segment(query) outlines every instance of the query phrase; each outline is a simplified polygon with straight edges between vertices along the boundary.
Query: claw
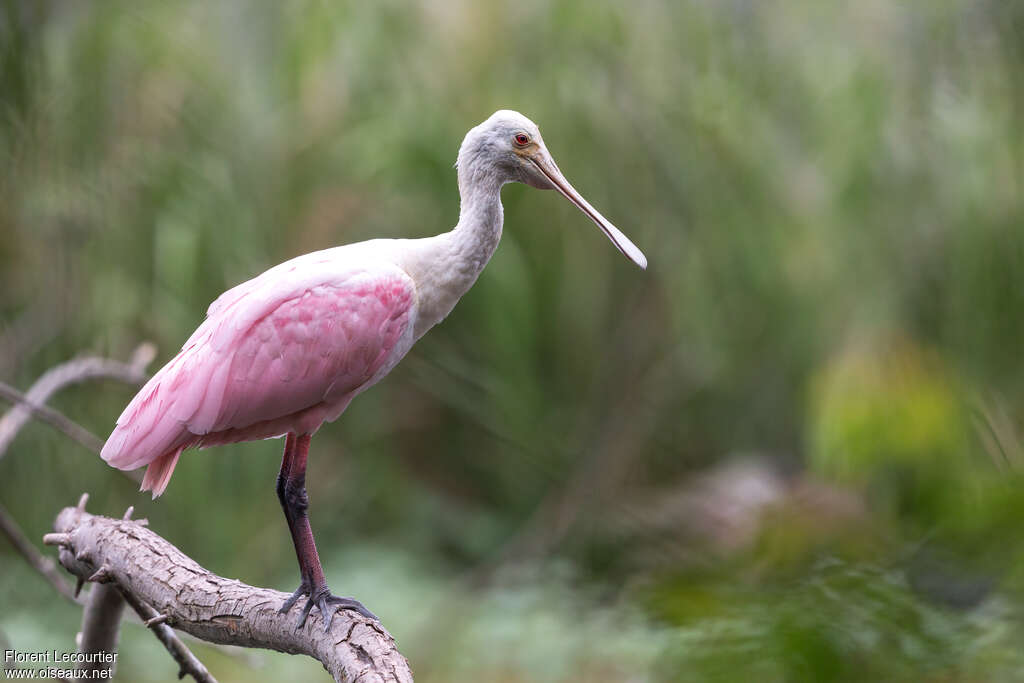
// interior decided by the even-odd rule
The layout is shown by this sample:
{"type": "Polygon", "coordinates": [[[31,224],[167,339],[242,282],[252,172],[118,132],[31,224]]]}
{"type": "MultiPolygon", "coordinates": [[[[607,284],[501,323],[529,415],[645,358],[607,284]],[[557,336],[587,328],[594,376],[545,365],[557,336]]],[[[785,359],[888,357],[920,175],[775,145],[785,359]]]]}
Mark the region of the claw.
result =
{"type": "Polygon", "coordinates": [[[318,603],[321,613],[321,615],[324,621],[324,631],[325,633],[329,632],[334,617],[338,609],[337,607],[331,608],[328,607],[329,602],[327,599],[323,599],[318,603]]]}
{"type": "Polygon", "coordinates": [[[324,628],[325,632],[329,631],[334,617],[338,610],[344,609],[354,611],[367,618],[375,621],[379,621],[376,616],[355,599],[347,597],[333,596],[326,585],[316,591],[309,591],[304,582],[285,602],[279,610],[279,613],[286,613],[304,595],[308,596],[303,608],[296,626],[296,631],[304,626],[313,607],[318,607],[324,622],[324,628]]]}
{"type": "Polygon", "coordinates": [[[281,614],[287,613],[300,597],[309,593],[309,588],[305,581],[303,581],[298,588],[283,604],[278,613],[281,614]]]}
{"type": "Polygon", "coordinates": [[[367,618],[375,621],[379,621],[378,617],[370,611],[358,601],[352,598],[335,596],[331,595],[328,600],[330,603],[338,605],[337,609],[344,609],[354,611],[367,618]]]}
{"type": "Polygon", "coordinates": [[[305,624],[307,620],[309,614],[311,610],[314,605],[312,598],[309,598],[306,602],[301,613],[300,617],[296,626],[296,630],[301,629],[305,624]]]}

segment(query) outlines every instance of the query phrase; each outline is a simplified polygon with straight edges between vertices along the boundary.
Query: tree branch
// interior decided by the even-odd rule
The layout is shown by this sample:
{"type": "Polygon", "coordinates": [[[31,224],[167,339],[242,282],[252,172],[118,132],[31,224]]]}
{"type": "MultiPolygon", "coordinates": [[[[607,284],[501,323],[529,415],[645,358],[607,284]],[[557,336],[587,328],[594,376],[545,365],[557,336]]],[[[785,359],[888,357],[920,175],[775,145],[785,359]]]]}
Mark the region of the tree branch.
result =
{"type": "MultiPolygon", "coordinates": [[[[145,368],[155,358],[155,346],[144,342],[135,350],[128,364],[100,357],[86,357],[63,363],[48,370],[24,395],[8,385],[0,383],[0,394],[15,402],[14,406],[0,418],[0,459],[5,454],[10,444],[32,416],[42,417],[72,438],[78,433],[82,444],[98,452],[103,444],[99,439],[57,411],[44,407],[43,403],[65,386],[91,379],[109,378],[140,385],[146,378],[145,368]]],[[[51,559],[43,556],[27,538],[14,518],[0,504],[0,531],[35,570],[50,582],[57,592],[72,601],[85,607],[81,630],[75,642],[81,652],[115,651],[125,600],[140,614],[153,615],[153,610],[130,595],[123,596],[117,586],[95,585],[86,598],[79,598],[79,592],[86,579],[79,575],[75,589],[71,589],[51,559]]],[[[179,677],[190,674],[200,683],[217,683],[214,678],[169,627],[147,623],[182,668],[179,677]]],[[[108,679],[112,676],[114,665],[97,662],[93,669],[96,674],[103,672],[108,679]]],[[[89,495],[83,494],[76,509],[77,515],[83,513],[89,495]]],[[[130,507],[123,517],[129,519],[134,508],[130,507]]],[[[102,577],[102,572],[95,572],[90,581],[102,577]]],[[[137,481],[133,473],[122,473],[137,481]]]]}
{"type": "MultiPolygon", "coordinates": [[[[124,611],[124,600],[116,587],[99,582],[90,589],[83,612],[82,627],[76,638],[76,644],[79,652],[85,654],[116,653],[122,615],[124,611]]],[[[116,665],[116,660],[104,661],[101,657],[89,662],[75,682],[96,678],[112,679],[116,665]]],[[[89,497],[87,493],[83,493],[75,510],[78,515],[84,512],[89,497]]],[[[76,594],[82,584],[82,579],[78,578],[76,594]]]]}
{"type": "MultiPolygon", "coordinates": [[[[116,586],[98,583],[91,588],[83,613],[82,624],[78,646],[78,651],[85,654],[116,653],[121,620],[125,603],[116,586]]],[[[99,659],[82,664],[85,674],[76,680],[99,679],[112,680],[116,661],[103,661],[99,659]]]]}
{"type": "Polygon", "coordinates": [[[92,379],[109,378],[132,384],[141,384],[146,378],[145,369],[155,356],[155,346],[145,342],[136,349],[129,364],[98,357],[88,357],[72,360],[53,367],[41,376],[25,394],[5,383],[0,382],[0,396],[16,404],[0,420],[0,459],[5,454],[10,444],[23,426],[33,416],[48,423],[87,448],[98,453],[103,444],[101,439],[57,411],[44,405],[51,396],[66,386],[92,379]]]}
{"type": "Polygon", "coordinates": [[[119,588],[131,605],[135,601],[151,609],[139,612],[144,621],[166,614],[166,623],[154,623],[153,630],[170,626],[210,642],[270,649],[293,654],[305,654],[318,659],[338,683],[412,683],[413,679],[406,659],[400,654],[390,634],[378,623],[347,610],[338,611],[330,630],[325,632],[321,619],[310,618],[302,629],[296,629],[297,609],[282,615],[277,610],[288,596],[278,591],[254,587],[212,574],[158,535],[135,521],[94,516],[71,506],[61,511],[55,524],[55,533],[45,535],[44,543],[60,546],[60,564],[77,577],[109,580],[119,588]]]}
{"type": "Polygon", "coordinates": [[[77,423],[71,420],[58,411],[33,401],[13,387],[0,381],[0,397],[15,403],[28,410],[30,414],[53,427],[81,445],[95,453],[99,453],[102,448],[104,442],[88,430],[77,423]]]}
{"type": "Polygon", "coordinates": [[[150,606],[133,593],[126,591],[122,591],[123,597],[143,621],[144,625],[151,629],[156,637],[162,643],[181,668],[177,677],[182,678],[186,675],[192,675],[197,683],[217,683],[216,679],[212,676],[202,663],[175,634],[172,628],[165,623],[170,618],[166,615],[158,613],[150,606]]]}
{"type": "Polygon", "coordinates": [[[2,504],[0,504],[0,530],[13,546],[26,560],[31,567],[51,584],[57,592],[73,602],[78,602],[74,592],[64,576],[60,573],[52,559],[44,556],[26,536],[17,523],[2,504]]]}

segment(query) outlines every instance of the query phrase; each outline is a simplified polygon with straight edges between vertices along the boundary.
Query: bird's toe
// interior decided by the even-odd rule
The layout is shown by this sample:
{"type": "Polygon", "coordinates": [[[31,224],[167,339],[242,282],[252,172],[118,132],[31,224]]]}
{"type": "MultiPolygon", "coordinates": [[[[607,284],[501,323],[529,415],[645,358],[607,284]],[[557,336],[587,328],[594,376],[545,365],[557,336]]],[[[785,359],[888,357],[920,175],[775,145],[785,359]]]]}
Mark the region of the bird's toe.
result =
{"type": "Polygon", "coordinates": [[[316,604],[312,598],[309,598],[304,605],[296,626],[296,630],[300,629],[304,626],[313,607],[316,604]]]}
{"type": "Polygon", "coordinates": [[[280,614],[287,613],[298,600],[301,596],[309,594],[309,588],[305,581],[304,581],[282,605],[278,612],[280,614]]]}
{"type": "Polygon", "coordinates": [[[380,620],[360,602],[352,598],[335,596],[331,595],[327,601],[337,607],[334,609],[342,609],[354,611],[367,618],[376,621],[380,620]]]}
{"type": "Polygon", "coordinates": [[[339,608],[331,605],[329,600],[330,594],[321,596],[317,602],[324,624],[324,631],[329,632],[335,614],[339,608]]]}

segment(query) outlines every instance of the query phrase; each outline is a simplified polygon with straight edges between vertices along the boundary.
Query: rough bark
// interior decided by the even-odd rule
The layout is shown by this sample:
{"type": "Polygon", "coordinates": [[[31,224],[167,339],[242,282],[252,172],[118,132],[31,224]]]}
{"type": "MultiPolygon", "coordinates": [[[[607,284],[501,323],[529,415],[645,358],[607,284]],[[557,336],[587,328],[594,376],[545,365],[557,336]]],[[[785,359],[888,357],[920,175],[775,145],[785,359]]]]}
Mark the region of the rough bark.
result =
{"type": "Polygon", "coordinates": [[[55,532],[44,539],[49,544],[61,546],[60,563],[76,577],[112,582],[123,592],[151,606],[158,614],[166,616],[166,624],[212,643],[262,648],[315,657],[338,683],[411,683],[413,679],[408,663],[398,650],[392,637],[379,623],[349,611],[338,611],[328,632],[315,612],[302,629],[295,629],[298,607],[284,615],[277,613],[288,594],[256,587],[212,574],[140,522],[92,515],[72,506],[61,511],[55,523],[55,532]]]}
{"type": "MultiPolygon", "coordinates": [[[[117,587],[109,584],[97,584],[92,587],[84,611],[78,651],[85,654],[108,653],[116,652],[120,628],[120,624],[125,604],[121,594],[117,587]]],[[[99,679],[109,680],[113,678],[115,663],[98,660],[80,666],[85,672],[76,681],[99,679]]]]}

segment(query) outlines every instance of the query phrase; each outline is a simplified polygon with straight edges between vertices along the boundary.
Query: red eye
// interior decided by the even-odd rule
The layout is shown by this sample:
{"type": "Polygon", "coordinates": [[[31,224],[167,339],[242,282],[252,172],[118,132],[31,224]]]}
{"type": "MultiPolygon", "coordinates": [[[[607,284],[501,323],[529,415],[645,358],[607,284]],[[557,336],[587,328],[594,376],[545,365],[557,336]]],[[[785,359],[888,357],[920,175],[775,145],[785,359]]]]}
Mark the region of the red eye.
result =
{"type": "Polygon", "coordinates": [[[529,136],[523,133],[519,133],[514,136],[514,140],[517,145],[523,146],[527,145],[530,141],[529,136]]]}

